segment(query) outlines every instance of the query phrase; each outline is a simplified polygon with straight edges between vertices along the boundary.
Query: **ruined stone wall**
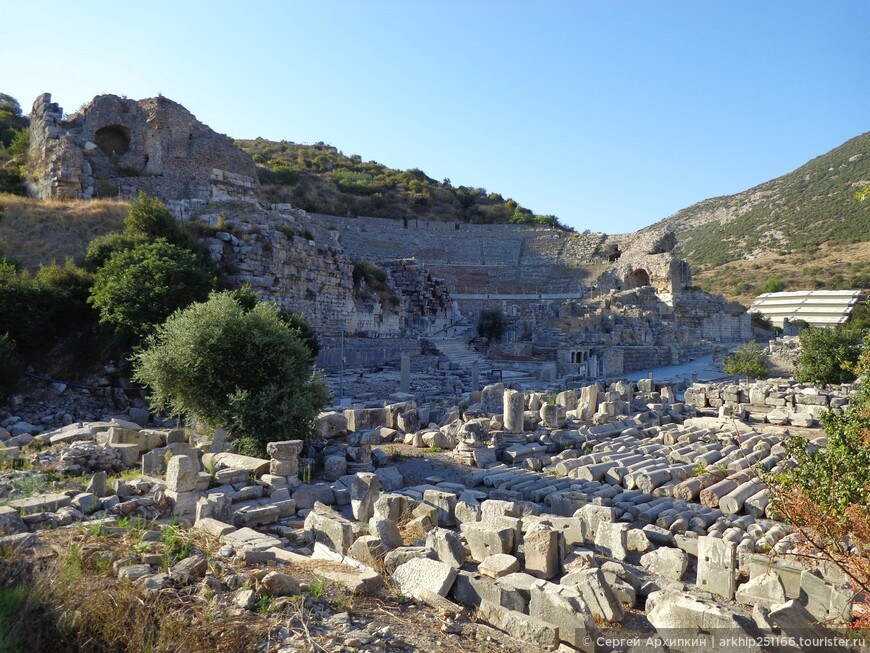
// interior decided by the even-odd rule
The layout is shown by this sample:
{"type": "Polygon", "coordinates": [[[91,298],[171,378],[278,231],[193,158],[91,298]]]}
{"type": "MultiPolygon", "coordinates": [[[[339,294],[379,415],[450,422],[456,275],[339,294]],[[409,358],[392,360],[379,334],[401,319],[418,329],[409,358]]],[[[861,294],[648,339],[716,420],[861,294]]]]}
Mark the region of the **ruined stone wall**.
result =
{"type": "Polygon", "coordinates": [[[385,265],[387,292],[372,293],[363,287],[355,287],[353,276],[354,264],[338,240],[336,232],[327,229],[298,209],[278,211],[246,211],[230,217],[223,213],[199,214],[196,219],[209,234],[204,240],[214,260],[225,269],[228,282],[235,287],[249,286],[263,298],[285,309],[305,315],[319,333],[324,335],[363,334],[376,338],[401,336],[410,333],[426,335],[453,325],[456,312],[449,294],[440,282],[415,260],[395,261],[385,265]]]}
{"type": "Polygon", "coordinates": [[[681,326],[687,329],[689,339],[702,339],[720,342],[743,342],[753,338],[750,316],[740,304],[733,302],[728,302],[720,296],[695,291],[686,293],[674,300],[675,315],[681,326]]]}
{"type": "Polygon", "coordinates": [[[255,200],[259,187],[255,167],[250,157],[236,147],[228,137],[215,132],[199,121],[181,105],[161,96],[137,101],[111,95],[100,95],[66,120],[58,103],[52,103],[50,94],[44,93],[35,100],[31,114],[31,138],[28,175],[30,194],[42,199],[59,197],[88,198],[99,196],[133,196],[140,189],[169,203],[194,200],[204,203],[228,199],[255,200]]]}
{"type": "Polygon", "coordinates": [[[404,313],[405,328],[426,335],[442,331],[455,322],[457,317],[457,309],[449,294],[441,281],[432,277],[427,270],[414,259],[402,259],[387,262],[383,265],[388,271],[401,299],[404,313]]]}

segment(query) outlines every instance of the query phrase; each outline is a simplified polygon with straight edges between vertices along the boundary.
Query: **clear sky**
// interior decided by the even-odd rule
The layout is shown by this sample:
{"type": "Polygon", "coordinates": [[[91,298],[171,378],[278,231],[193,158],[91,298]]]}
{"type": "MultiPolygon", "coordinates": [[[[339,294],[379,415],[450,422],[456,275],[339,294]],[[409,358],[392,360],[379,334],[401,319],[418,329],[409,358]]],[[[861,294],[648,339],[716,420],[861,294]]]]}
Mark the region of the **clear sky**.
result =
{"type": "Polygon", "coordinates": [[[704,198],[738,192],[780,175],[870,129],[870,37],[869,0],[634,0],[371,0],[263,1],[37,2],[0,1],[0,50],[3,54],[0,90],[18,98],[26,112],[37,95],[48,90],[69,114],[98,93],[113,93],[139,99],[161,93],[185,106],[210,127],[234,137],[330,143],[344,152],[400,169],[419,167],[432,177],[498,192],[541,214],[554,214],[574,228],[615,233],[639,229],[704,198]]]}

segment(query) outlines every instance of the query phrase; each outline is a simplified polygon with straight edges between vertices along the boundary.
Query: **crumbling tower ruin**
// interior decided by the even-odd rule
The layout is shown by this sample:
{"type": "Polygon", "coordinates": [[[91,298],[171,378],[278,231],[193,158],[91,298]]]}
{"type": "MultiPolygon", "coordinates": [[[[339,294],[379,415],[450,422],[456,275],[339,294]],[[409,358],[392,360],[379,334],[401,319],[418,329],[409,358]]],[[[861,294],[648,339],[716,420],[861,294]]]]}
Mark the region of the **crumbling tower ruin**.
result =
{"type": "Polygon", "coordinates": [[[52,102],[50,93],[43,93],[34,102],[31,114],[31,139],[28,174],[30,194],[41,199],[57,198],[130,197],[140,190],[159,197],[175,209],[190,203],[235,199],[255,201],[259,188],[255,166],[249,155],[237,148],[229,137],[216,133],[179,104],[161,96],[137,101],[111,95],[99,95],[78,111],[65,119],[61,106],[52,102]]]}

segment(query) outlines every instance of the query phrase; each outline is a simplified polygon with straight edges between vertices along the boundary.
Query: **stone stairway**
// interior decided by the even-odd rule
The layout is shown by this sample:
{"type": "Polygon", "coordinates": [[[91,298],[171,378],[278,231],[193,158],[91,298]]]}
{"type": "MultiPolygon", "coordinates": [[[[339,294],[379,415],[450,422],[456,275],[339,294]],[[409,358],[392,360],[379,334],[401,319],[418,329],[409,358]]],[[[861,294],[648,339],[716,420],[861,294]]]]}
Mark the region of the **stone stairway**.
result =
{"type": "MultiPolygon", "coordinates": [[[[452,367],[463,373],[470,374],[473,361],[477,360],[479,364],[479,382],[481,387],[494,381],[491,377],[493,370],[502,369],[497,361],[492,361],[468,347],[468,342],[474,333],[473,327],[460,328],[459,333],[455,335],[441,334],[427,338],[430,344],[437,348],[442,355],[450,362],[452,367]]],[[[502,380],[506,383],[517,384],[525,386],[538,382],[537,375],[504,369],[502,380]]]]}
{"type": "Polygon", "coordinates": [[[471,328],[460,328],[457,335],[449,334],[441,334],[427,338],[430,344],[438,349],[441,354],[455,367],[462,371],[470,373],[472,364],[477,359],[482,380],[491,369],[492,365],[485,357],[468,347],[468,343],[473,334],[471,328]]]}

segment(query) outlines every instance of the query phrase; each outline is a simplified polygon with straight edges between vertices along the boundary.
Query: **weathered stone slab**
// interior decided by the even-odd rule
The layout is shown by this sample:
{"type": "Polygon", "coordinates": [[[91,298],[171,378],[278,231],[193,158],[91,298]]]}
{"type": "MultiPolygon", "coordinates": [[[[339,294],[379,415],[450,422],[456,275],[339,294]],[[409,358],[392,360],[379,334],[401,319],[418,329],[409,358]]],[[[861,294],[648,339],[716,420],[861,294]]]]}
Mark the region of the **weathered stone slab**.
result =
{"type": "Polygon", "coordinates": [[[225,544],[229,544],[237,550],[265,551],[273,547],[279,547],[282,545],[281,541],[277,538],[260,533],[249,528],[243,528],[232,532],[224,534],[221,538],[221,542],[225,544]]]}
{"type": "Polygon", "coordinates": [[[304,529],[314,533],[315,541],[323,544],[342,554],[346,553],[356,537],[356,528],[354,523],[348,520],[324,505],[318,502],[307,516],[304,523],[304,529]]]}
{"type": "Polygon", "coordinates": [[[22,514],[26,515],[44,512],[51,512],[55,511],[59,508],[69,506],[71,502],[71,498],[65,494],[57,493],[46,494],[10,501],[8,505],[22,514]]]}
{"type": "Polygon", "coordinates": [[[529,615],[557,626],[559,640],[587,653],[594,653],[596,649],[596,642],[599,632],[588,607],[575,589],[558,585],[544,581],[539,581],[530,588],[529,615]]]}
{"type": "Polygon", "coordinates": [[[228,468],[238,470],[243,470],[257,478],[269,472],[270,460],[224,452],[215,454],[205,454],[203,457],[203,463],[207,468],[212,466],[208,463],[212,463],[215,469],[219,469],[228,468]]]}
{"type": "Polygon", "coordinates": [[[422,600],[422,590],[427,590],[445,598],[452,586],[457,574],[456,570],[451,566],[445,563],[427,558],[414,558],[397,567],[393,573],[393,580],[401,594],[422,600]]]}
{"type": "Polygon", "coordinates": [[[540,647],[547,651],[557,649],[559,641],[558,627],[541,619],[511,610],[483,599],[478,608],[478,619],[518,639],[540,647]]]}
{"type": "Polygon", "coordinates": [[[722,539],[706,536],[698,537],[698,557],[697,584],[700,589],[719,595],[728,600],[733,600],[736,587],[736,544],[722,539]]]}

